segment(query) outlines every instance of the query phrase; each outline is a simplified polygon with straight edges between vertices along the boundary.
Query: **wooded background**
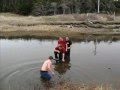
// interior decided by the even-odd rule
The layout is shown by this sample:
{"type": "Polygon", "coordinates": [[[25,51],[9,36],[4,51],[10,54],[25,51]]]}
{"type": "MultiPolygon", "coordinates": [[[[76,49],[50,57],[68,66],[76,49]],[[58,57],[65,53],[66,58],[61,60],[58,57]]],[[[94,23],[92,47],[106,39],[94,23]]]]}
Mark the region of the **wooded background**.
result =
{"type": "MultiPolygon", "coordinates": [[[[98,8],[97,5],[98,7],[98,0],[0,0],[0,12],[9,12],[25,15],[38,15],[36,16],[41,15],[48,15],[65,14],[82,13],[96,13],[98,8]]],[[[120,13],[120,0],[100,0],[100,13],[114,14],[112,13],[116,12],[120,13]]]]}

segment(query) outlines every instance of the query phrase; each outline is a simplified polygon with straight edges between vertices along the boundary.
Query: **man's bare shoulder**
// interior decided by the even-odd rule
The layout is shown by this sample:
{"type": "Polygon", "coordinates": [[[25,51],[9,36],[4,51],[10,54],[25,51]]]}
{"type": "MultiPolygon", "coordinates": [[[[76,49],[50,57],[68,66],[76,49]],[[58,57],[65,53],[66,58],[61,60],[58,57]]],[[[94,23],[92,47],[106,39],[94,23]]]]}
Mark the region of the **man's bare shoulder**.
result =
{"type": "Polygon", "coordinates": [[[51,60],[47,59],[49,60],[47,60],[43,63],[47,63],[51,64],[52,63],[51,60]]]}

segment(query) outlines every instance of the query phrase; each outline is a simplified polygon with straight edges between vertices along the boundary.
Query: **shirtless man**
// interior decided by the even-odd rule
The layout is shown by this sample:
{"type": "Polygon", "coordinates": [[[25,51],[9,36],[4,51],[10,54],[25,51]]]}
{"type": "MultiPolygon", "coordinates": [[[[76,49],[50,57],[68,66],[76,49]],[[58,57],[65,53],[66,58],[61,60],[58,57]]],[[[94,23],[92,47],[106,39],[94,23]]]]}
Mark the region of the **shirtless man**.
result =
{"type": "Polygon", "coordinates": [[[50,80],[52,77],[51,74],[54,75],[54,72],[53,72],[53,66],[52,66],[52,62],[51,61],[53,58],[52,56],[49,56],[49,58],[43,62],[44,62],[41,68],[40,73],[41,74],[41,78],[46,79],[46,80],[50,80]],[[50,73],[52,73],[50,74],[50,73]]]}

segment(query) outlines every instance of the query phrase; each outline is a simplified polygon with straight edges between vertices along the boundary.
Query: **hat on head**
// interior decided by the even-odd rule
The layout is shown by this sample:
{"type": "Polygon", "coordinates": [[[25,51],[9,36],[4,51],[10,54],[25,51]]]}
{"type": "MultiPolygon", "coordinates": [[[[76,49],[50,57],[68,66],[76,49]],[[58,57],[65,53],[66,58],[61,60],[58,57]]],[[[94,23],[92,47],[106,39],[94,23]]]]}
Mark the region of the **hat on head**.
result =
{"type": "Polygon", "coordinates": [[[49,56],[49,59],[52,60],[54,58],[51,56],[49,56]]]}

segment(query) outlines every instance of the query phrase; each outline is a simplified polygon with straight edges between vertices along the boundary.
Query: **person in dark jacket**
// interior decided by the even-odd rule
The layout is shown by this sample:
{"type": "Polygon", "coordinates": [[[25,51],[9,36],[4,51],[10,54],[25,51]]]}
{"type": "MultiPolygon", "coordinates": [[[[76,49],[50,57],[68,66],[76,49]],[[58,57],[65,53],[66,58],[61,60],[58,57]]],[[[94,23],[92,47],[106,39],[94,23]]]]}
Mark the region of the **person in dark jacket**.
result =
{"type": "Polygon", "coordinates": [[[66,57],[70,57],[70,54],[72,42],[69,38],[70,37],[66,37],[66,57]]]}

